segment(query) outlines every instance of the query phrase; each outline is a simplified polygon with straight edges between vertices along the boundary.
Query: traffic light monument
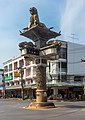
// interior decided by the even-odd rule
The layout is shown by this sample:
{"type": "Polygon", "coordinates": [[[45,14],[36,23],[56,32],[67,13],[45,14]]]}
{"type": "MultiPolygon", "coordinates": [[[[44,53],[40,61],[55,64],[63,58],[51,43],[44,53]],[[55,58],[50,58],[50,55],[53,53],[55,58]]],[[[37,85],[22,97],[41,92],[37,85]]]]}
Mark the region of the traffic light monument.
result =
{"type": "Polygon", "coordinates": [[[47,60],[54,59],[55,59],[56,54],[57,55],[61,45],[61,43],[55,40],[54,40],[48,44],[47,43],[48,40],[52,38],[54,38],[61,35],[60,33],[55,32],[50,29],[52,28],[48,28],[44,25],[46,24],[41,23],[39,19],[37,9],[34,7],[33,7],[29,10],[31,14],[30,21],[30,23],[28,27],[23,29],[23,32],[20,31],[20,35],[24,36],[31,39],[35,44],[34,44],[31,42],[23,42],[19,44],[20,49],[21,53],[24,57],[25,58],[35,61],[36,65],[36,88],[37,86],[36,93],[36,102],[32,102],[29,106],[29,108],[35,108],[33,109],[44,108],[52,108],[56,106],[51,102],[49,102],[47,101],[46,84],[46,72],[47,60]]]}

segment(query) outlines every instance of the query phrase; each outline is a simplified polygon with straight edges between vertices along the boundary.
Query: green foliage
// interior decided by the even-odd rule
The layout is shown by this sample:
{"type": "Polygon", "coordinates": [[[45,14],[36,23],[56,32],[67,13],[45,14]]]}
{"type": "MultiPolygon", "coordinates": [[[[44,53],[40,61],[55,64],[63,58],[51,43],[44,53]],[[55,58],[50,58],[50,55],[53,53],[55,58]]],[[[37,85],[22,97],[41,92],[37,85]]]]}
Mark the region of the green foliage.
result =
{"type": "Polygon", "coordinates": [[[32,96],[28,96],[30,97],[28,98],[32,100],[34,98],[32,96]]]}
{"type": "Polygon", "coordinates": [[[84,94],[81,96],[82,100],[85,100],[85,94],[84,94]]]}
{"type": "Polygon", "coordinates": [[[24,96],[24,99],[28,99],[30,97],[28,96],[24,96]]]}
{"type": "Polygon", "coordinates": [[[11,96],[9,94],[5,94],[5,98],[11,98],[11,96]]]}
{"type": "Polygon", "coordinates": [[[24,100],[27,99],[33,100],[32,99],[34,98],[31,96],[24,96],[24,100]]]}

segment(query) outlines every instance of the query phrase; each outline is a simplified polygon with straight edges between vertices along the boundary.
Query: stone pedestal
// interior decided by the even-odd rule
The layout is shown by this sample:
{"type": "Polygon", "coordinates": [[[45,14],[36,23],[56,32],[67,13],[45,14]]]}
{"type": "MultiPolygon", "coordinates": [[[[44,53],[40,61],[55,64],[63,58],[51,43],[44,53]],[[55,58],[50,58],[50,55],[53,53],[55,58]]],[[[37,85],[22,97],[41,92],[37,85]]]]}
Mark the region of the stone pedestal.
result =
{"type": "Polygon", "coordinates": [[[36,90],[36,102],[47,102],[47,95],[46,90],[36,90]]]}

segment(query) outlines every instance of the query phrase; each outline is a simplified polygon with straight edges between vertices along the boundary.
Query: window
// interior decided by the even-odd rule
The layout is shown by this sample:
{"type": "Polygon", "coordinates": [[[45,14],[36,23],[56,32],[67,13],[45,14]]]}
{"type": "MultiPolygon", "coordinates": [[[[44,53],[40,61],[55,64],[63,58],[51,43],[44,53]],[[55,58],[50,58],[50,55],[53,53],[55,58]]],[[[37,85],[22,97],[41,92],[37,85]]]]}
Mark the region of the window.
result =
{"type": "Polygon", "coordinates": [[[12,87],[14,84],[14,82],[9,83],[11,84],[12,87]]]}
{"type": "Polygon", "coordinates": [[[31,62],[26,60],[25,63],[26,67],[27,66],[31,64],[31,62]]]}
{"type": "Polygon", "coordinates": [[[33,75],[36,75],[36,67],[33,67],[33,75]]]}
{"type": "Polygon", "coordinates": [[[63,62],[61,62],[61,68],[67,68],[67,63],[63,62]]]}
{"type": "Polygon", "coordinates": [[[4,72],[8,72],[8,66],[5,66],[4,68],[4,72]]]}
{"type": "Polygon", "coordinates": [[[14,70],[16,70],[18,66],[18,63],[16,61],[14,64],[14,70]]]}
{"type": "Polygon", "coordinates": [[[24,60],[23,59],[19,61],[19,67],[23,66],[24,64],[24,60]]]}
{"type": "Polygon", "coordinates": [[[12,71],[12,64],[10,64],[9,67],[9,71],[12,71]]]}
{"type": "Polygon", "coordinates": [[[31,68],[27,68],[29,69],[26,69],[26,76],[29,76],[31,73],[31,68]]]}
{"type": "Polygon", "coordinates": [[[19,81],[18,82],[17,80],[16,85],[19,85],[19,81]]]}
{"type": "Polygon", "coordinates": [[[5,77],[9,76],[7,75],[9,74],[5,74],[5,77]]]}
{"type": "Polygon", "coordinates": [[[13,73],[10,73],[9,76],[13,76],[13,73]]]}
{"type": "Polygon", "coordinates": [[[43,59],[40,61],[44,64],[47,64],[47,60],[43,59]]]}
{"type": "Polygon", "coordinates": [[[9,86],[9,83],[6,83],[6,86],[9,86]]]}
{"type": "Polygon", "coordinates": [[[60,63],[59,61],[59,68],[61,71],[62,72],[66,72],[67,70],[67,63],[66,62],[62,62],[60,63]]]}
{"type": "Polygon", "coordinates": [[[66,59],[67,55],[67,49],[66,48],[62,48],[60,49],[59,58],[61,58],[66,59]]]}
{"type": "Polygon", "coordinates": [[[75,76],[74,79],[74,81],[83,81],[83,77],[81,76],[75,76]]]}
{"type": "Polygon", "coordinates": [[[67,79],[66,75],[62,75],[61,78],[62,83],[63,82],[67,81],[67,79]]]}
{"type": "Polygon", "coordinates": [[[36,64],[39,64],[40,63],[40,59],[37,59],[36,62],[36,64]]]}

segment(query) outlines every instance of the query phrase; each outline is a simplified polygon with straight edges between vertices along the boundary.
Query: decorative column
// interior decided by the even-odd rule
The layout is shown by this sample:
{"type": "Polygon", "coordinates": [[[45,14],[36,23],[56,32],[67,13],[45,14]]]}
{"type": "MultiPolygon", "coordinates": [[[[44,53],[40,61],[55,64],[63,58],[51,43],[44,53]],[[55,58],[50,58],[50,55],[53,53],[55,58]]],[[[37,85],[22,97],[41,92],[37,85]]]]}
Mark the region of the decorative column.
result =
{"type": "Polygon", "coordinates": [[[47,102],[47,98],[46,89],[46,66],[41,65],[37,65],[36,70],[36,78],[37,76],[36,81],[37,88],[36,93],[36,102],[47,102]]]}
{"type": "Polygon", "coordinates": [[[49,59],[50,60],[52,56],[52,60],[54,58],[57,53],[55,52],[57,52],[57,48],[61,48],[57,46],[60,46],[60,42],[54,41],[51,43],[50,42],[47,46],[47,41],[51,39],[61,35],[60,32],[62,31],[58,32],[58,33],[51,30],[53,28],[47,28],[45,24],[42,24],[39,20],[38,16],[38,12],[36,8],[34,7],[31,8],[29,10],[31,14],[29,27],[27,27],[23,29],[25,31],[20,31],[20,35],[21,35],[30,39],[35,43],[35,45],[31,42],[23,42],[19,44],[20,49],[21,51],[21,55],[23,55],[25,59],[26,58],[27,58],[31,60],[35,60],[36,64],[36,88],[37,86],[36,95],[36,102],[32,102],[29,106],[29,108],[51,108],[55,107],[53,103],[49,102],[47,102],[46,85],[46,71],[47,59],[49,59]]]}
{"type": "Polygon", "coordinates": [[[32,102],[29,106],[29,108],[39,109],[40,108],[51,108],[55,107],[54,103],[50,102],[47,102],[47,98],[46,87],[46,72],[47,60],[45,59],[39,58],[35,60],[36,64],[36,88],[37,86],[36,93],[36,102],[32,102]]]}

